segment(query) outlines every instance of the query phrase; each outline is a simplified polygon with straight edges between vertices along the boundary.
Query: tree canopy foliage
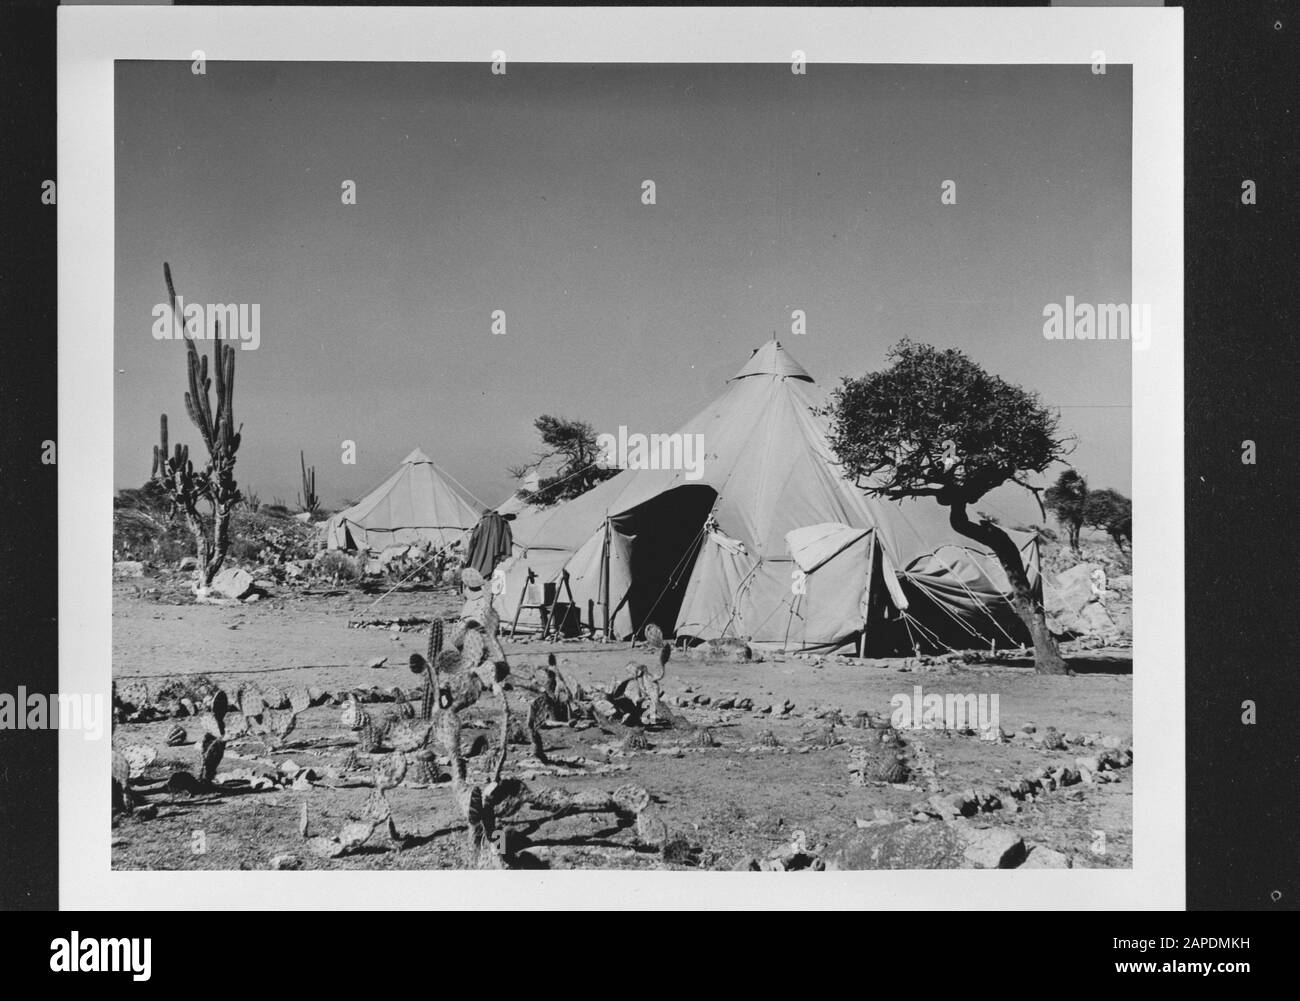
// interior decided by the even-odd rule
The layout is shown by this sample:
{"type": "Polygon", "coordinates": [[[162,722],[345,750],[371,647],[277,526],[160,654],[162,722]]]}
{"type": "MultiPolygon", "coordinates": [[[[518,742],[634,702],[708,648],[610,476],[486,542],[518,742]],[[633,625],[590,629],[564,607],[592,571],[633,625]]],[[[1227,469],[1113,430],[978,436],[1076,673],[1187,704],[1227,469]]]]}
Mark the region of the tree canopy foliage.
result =
{"type": "Polygon", "coordinates": [[[1113,489],[1108,488],[1088,492],[1083,514],[1084,522],[1090,526],[1104,530],[1109,534],[1118,547],[1122,549],[1126,540],[1131,546],[1132,532],[1132,505],[1131,500],[1113,489]]]}
{"type": "Polygon", "coordinates": [[[511,468],[510,473],[520,480],[536,465],[556,457],[563,461],[555,475],[539,478],[536,489],[520,488],[519,495],[528,503],[545,506],[580,496],[599,483],[616,475],[619,470],[599,466],[600,451],[595,430],[588,422],[543,414],[533,422],[547,450],[539,454],[534,464],[511,468]]]}
{"type": "Polygon", "coordinates": [[[1060,475],[1055,483],[1044,492],[1044,507],[1053,512],[1061,526],[1066,529],[1071,547],[1077,553],[1079,549],[1079,535],[1085,521],[1085,508],[1089,492],[1086,479],[1075,469],[1066,469],[1060,475]]]}
{"type": "Polygon", "coordinates": [[[1002,483],[1013,482],[1028,486],[1026,474],[1042,472],[1066,453],[1069,439],[1060,436],[1059,417],[1040,402],[1037,395],[988,372],[962,352],[904,340],[888,351],[889,368],[841,381],[826,411],[831,420],[830,445],[841,462],[872,493],[896,499],[933,495],[944,505],[969,505],[1002,483]]]}

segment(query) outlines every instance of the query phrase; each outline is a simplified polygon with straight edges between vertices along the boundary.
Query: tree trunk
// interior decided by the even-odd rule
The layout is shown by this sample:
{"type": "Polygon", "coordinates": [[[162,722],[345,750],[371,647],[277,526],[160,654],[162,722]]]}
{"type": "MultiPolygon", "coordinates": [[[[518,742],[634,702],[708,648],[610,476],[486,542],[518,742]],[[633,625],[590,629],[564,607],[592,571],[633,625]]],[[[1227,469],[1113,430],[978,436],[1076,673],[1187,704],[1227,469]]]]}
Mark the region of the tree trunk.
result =
{"type": "Polygon", "coordinates": [[[205,588],[211,583],[211,578],[208,574],[208,568],[210,560],[211,544],[206,532],[206,527],[200,514],[194,508],[187,508],[185,512],[187,524],[195,541],[196,558],[195,579],[196,587],[205,588]]]}
{"type": "Polygon", "coordinates": [[[1043,607],[1035,598],[1019,551],[1013,540],[999,527],[986,519],[977,524],[969,520],[964,503],[954,503],[950,509],[950,524],[954,530],[988,547],[998,559],[1008,577],[1012,590],[1010,601],[1015,611],[1029,631],[1034,643],[1036,672],[1043,674],[1067,674],[1068,668],[1047,626],[1043,607]]]}
{"type": "Polygon", "coordinates": [[[206,580],[205,587],[209,585],[221,568],[229,546],[229,522],[231,513],[229,508],[222,507],[214,512],[214,541],[210,557],[210,561],[206,574],[206,580]]]}

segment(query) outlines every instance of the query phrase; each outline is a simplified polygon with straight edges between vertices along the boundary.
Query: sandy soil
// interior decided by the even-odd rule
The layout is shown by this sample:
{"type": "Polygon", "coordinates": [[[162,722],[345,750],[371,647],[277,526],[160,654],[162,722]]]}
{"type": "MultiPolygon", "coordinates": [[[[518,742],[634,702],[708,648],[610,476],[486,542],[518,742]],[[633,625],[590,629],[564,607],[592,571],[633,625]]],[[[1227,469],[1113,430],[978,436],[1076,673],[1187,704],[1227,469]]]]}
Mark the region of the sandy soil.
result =
{"type": "MultiPolygon", "coordinates": [[[[539,767],[526,745],[511,745],[506,771],[539,786],[608,790],[630,782],[649,790],[666,824],[695,848],[690,858],[671,862],[604,814],[512,821],[545,861],[554,867],[651,868],[680,865],[730,869],[750,857],[764,859],[802,829],[814,847],[850,829],[882,807],[905,819],[932,789],[855,785],[849,771],[851,749],[871,732],[836,726],[836,745],[824,748],[825,710],[838,709],[847,720],[860,709],[888,717],[891,697],[912,692],[998,694],[1002,729],[1011,733],[1029,724],[1069,733],[1115,735],[1130,746],[1132,698],[1130,666],[1124,652],[1092,663],[1075,677],[1039,677],[1027,666],[981,665],[906,670],[905,662],[812,661],[778,656],[759,663],[700,662],[679,658],[670,663],[664,691],[684,699],[742,697],[778,707],[771,715],[694,705],[677,711],[694,723],[709,726],[720,747],[697,749],[680,732],[651,733],[649,750],[624,752],[619,741],[593,727],[549,726],[544,735],[554,767],[539,767]],[[763,732],[771,730],[778,747],[759,747],[763,732]],[[787,699],[794,710],[777,716],[787,699]]],[[[372,608],[374,597],[354,592],[305,595],[287,588],[254,604],[223,606],[188,604],[178,579],[145,577],[115,582],[113,637],[115,679],[143,679],[152,687],[177,676],[204,674],[232,692],[242,683],[288,688],[311,685],[332,691],[373,687],[415,689],[406,659],[426,646],[424,629],[348,628],[349,619],[450,616],[459,602],[450,592],[392,594],[372,608]],[[383,668],[366,664],[386,656],[383,668]]],[[[375,837],[355,854],[324,861],[305,851],[297,828],[304,800],[313,834],[332,834],[360,811],[372,789],[361,773],[301,790],[240,788],[192,797],[151,796],[156,816],[122,818],[113,831],[113,866],[134,869],[261,869],[281,853],[295,853],[305,868],[389,869],[463,866],[464,827],[446,784],[389,791],[396,826],[407,838],[402,851],[375,837]]],[[[1029,844],[1061,851],[1078,867],[1131,866],[1132,768],[1112,784],[1071,786],[961,823],[1012,828],[1029,844]],[[1105,854],[1094,853],[1098,831],[1105,832],[1105,854]]],[[[939,790],[991,788],[1048,764],[1072,764],[1085,747],[1049,752],[1027,740],[992,745],[969,736],[927,732],[908,736],[909,755],[920,749],[934,761],[939,790]]],[[[340,723],[338,706],[321,705],[303,712],[285,747],[270,752],[253,737],[231,743],[223,772],[257,761],[321,768],[341,763],[356,741],[340,723]]],[[[566,677],[585,686],[604,685],[645,652],[620,644],[504,641],[515,677],[528,678],[553,650],[566,677]]],[[[160,751],[145,780],[195,766],[197,725],[183,719],[117,726],[114,743],[145,743],[160,751]],[[188,744],[168,748],[162,738],[178,722],[190,731],[188,744]]],[[[495,707],[488,698],[468,713],[467,744],[478,732],[495,739],[495,707]]],[[[471,777],[482,774],[488,754],[471,760],[471,777]]]]}

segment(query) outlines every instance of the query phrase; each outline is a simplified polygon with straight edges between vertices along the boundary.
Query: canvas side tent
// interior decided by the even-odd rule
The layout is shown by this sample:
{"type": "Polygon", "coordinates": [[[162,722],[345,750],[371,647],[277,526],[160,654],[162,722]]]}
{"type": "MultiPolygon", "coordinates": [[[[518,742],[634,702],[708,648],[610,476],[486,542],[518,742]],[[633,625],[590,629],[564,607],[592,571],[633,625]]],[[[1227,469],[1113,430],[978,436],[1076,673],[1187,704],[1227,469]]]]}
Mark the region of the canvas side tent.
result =
{"type": "Polygon", "coordinates": [[[326,525],[327,546],[332,549],[365,549],[380,551],[388,546],[427,542],[437,546],[445,546],[459,539],[479,521],[480,508],[467,498],[449,476],[441,471],[423,451],[416,447],[403,461],[397,471],[353,506],[333,516],[326,525]]]}
{"type": "MultiPolygon", "coordinates": [[[[788,649],[834,649],[854,642],[869,651],[1017,645],[1028,637],[1006,599],[1008,584],[995,557],[948,526],[947,510],[928,498],[897,503],[870,497],[844,478],[827,443],[824,425],[814,408],[822,402],[812,378],[775,340],[755,351],[721,396],[680,428],[680,435],[699,435],[704,455],[702,476],[688,478],[689,469],[627,468],[587,493],[557,507],[521,513],[514,524],[515,555],[504,564],[497,602],[505,624],[521,607],[538,604],[538,595],[549,581],[559,586],[558,599],[567,603],[570,595],[583,624],[613,637],[637,636],[649,621],[679,637],[742,637],[788,649]]],[[[1014,529],[1044,521],[1034,497],[1020,486],[993,491],[978,508],[994,515],[1020,545],[1032,583],[1038,586],[1037,536],[1014,529]]],[[[519,627],[538,627],[542,616],[534,607],[523,607],[519,627]]]]}

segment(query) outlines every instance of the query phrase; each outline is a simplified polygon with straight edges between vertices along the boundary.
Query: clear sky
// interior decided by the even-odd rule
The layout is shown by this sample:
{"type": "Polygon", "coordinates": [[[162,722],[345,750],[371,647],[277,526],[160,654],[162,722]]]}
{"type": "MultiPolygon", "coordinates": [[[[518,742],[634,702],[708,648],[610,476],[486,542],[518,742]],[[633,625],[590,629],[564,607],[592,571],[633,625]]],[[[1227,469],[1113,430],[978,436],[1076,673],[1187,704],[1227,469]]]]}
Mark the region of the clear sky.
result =
{"type": "Polygon", "coordinates": [[[1130,361],[1128,342],[1048,341],[1042,336],[1046,304],[1130,300],[1131,74],[1128,67],[994,66],[818,66],[798,77],[785,65],[513,65],[496,77],[486,64],[210,63],[201,77],[185,61],[117,63],[115,484],[136,487],[147,478],[160,411],[170,414],[172,439],[202,447],[184,412],[184,345],[152,338],[153,308],[166,299],[161,262],[170,261],[179,293],[191,302],[260,304],[260,347],[238,355],[235,419],[245,425],[236,478],[267,501],[297,497],[299,448],[317,468],[317,488],[328,506],[365,494],[418,444],[483,502],[496,505],[514,488],[505,468],[530,459],[539,445],[531,421],[542,412],[584,418],[601,431],[670,432],[716,396],[753,349],[774,334],[823,386],[883,365],[886,347],[903,337],[963,349],[990,370],[1040,392],[1080,441],[1072,460],[1095,485],[1131,491],[1130,361]],[[807,313],[807,335],[790,334],[793,309],[807,313]],[[342,181],[356,181],[356,205],[341,204],[342,181]],[[941,205],[942,182],[956,181],[956,205],[941,205]],[[491,313],[505,310],[507,334],[491,334],[491,313]],[[641,204],[643,180],[655,181],[657,205],[641,204]],[[343,440],[356,442],[356,465],[341,463],[343,440]]]}

